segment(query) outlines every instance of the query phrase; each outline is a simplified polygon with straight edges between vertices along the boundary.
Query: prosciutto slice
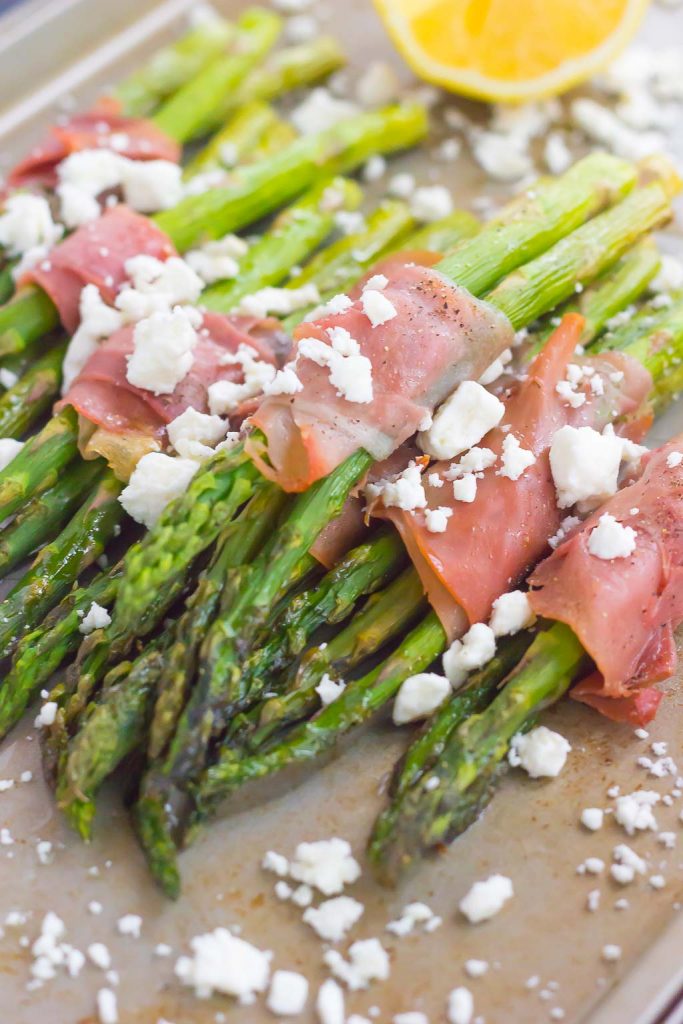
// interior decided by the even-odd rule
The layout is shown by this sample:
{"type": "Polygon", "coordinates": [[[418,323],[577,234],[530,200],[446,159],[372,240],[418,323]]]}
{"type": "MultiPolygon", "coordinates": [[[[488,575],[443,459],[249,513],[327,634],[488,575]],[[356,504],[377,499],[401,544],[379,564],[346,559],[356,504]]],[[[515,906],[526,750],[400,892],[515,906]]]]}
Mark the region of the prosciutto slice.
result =
{"type": "Polygon", "coordinates": [[[57,165],[70,154],[83,150],[101,148],[111,149],[132,160],[162,159],[178,163],[181,153],[180,145],[149,120],[123,117],[120,103],[111,97],[97,103],[91,110],[71,117],[63,123],[51,126],[43,140],[21,161],[13,168],[8,177],[8,185],[13,188],[29,185],[40,185],[50,188],[57,184],[57,165]]]}
{"type": "Polygon", "coordinates": [[[574,314],[566,317],[529,368],[528,374],[507,399],[504,420],[479,443],[500,455],[506,435],[513,434],[524,449],[531,450],[537,459],[516,481],[499,475],[500,460],[478,480],[475,500],[470,503],[455,500],[449,480],[435,488],[425,477],[437,473],[442,480],[451,463],[433,463],[423,480],[429,508],[447,507],[453,510],[443,534],[428,531],[423,509],[408,513],[394,507],[379,511],[397,526],[433,606],[449,636],[457,636],[472,623],[488,620],[494,599],[518,584],[547,549],[548,539],[558,531],[563,514],[557,507],[555,488],[550,470],[549,451],[554,433],[564,425],[602,427],[608,422],[615,422],[615,428],[635,440],[641,440],[651,419],[641,412],[652,382],[649,374],[638,362],[616,351],[577,360],[575,350],[582,328],[582,318],[574,314]],[[555,392],[556,384],[564,378],[570,361],[590,366],[603,377],[604,396],[588,395],[584,404],[575,410],[555,392]],[[614,384],[609,376],[618,370],[624,375],[620,383],[614,384]]]}
{"type": "Polygon", "coordinates": [[[597,671],[572,690],[573,697],[594,707],[612,719],[642,724],[652,719],[662,696],[651,684],[670,676],[676,668],[676,650],[673,631],[683,619],[683,463],[670,466],[666,460],[671,453],[683,451],[683,434],[642,459],[640,476],[610,499],[537,568],[530,578],[530,600],[537,615],[563,622],[572,629],[596,665],[597,671]],[[591,532],[605,512],[636,531],[636,547],[631,555],[607,561],[591,554],[587,546],[591,532]]]}
{"type": "Polygon", "coordinates": [[[152,392],[132,385],[126,378],[128,358],[134,351],[134,326],[127,326],[116,332],[98,348],[74,382],[58,407],[71,404],[88,423],[118,434],[142,433],[160,439],[165,438],[165,426],[190,406],[201,412],[208,411],[208,386],[221,379],[241,383],[243,379],[242,366],[237,363],[222,364],[226,353],[236,353],[241,344],[248,345],[257,352],[259,359],[275,365],[275,358],[268,343],[261,338],[260,331],[270,327],[270,323],[206,312],[204,316],[198,342],[193,351],[194,361],[190,371],[171,394],[156,395],[152,392]]]}
{"type": "Polygon", "coordinates": [[[513,330],[505,317],[487,304],[474,298],[467,290],[456,286],[436,270],[409,263],[396,267],[382,293],[398,314],[383,324],[373,327],[358,298],[345,313],[326,316],[314,323],[304,323],[297,328],[295,341],[311,336],[328,343],[330,328],[346,328],[372,366],[373,400],[365,405],[341,397],[330,381],[328,368],[300,356],[295,368],[303,389],[294,395],[270,395],[262,403],[250,422],[257,430],[247,442],[248,450],[262,472],[289,492],[302,491],[337,467],[348,456],[363,447],[378,461],[386,458],[418,429],[427,414],[462,380],[479,377],[496,356],[512,342],[513,330]]]}
{"type": "Polygon", "coordinates": [[[54,248],[47,260],[32,268],[22,275],[18,285],[36,284],[46,292],[57,308],[63,326],[72,334],[78,326],[80,292],[87,283],[95,284],[108,304],[112,304],[121,286],[127,279],[125,264],[129,258],[142,254],[165,260],[177,254],[168,236],[149,219],[132,211],[123,204],[106,211],[100,218],[81,227],[54,248]]]}

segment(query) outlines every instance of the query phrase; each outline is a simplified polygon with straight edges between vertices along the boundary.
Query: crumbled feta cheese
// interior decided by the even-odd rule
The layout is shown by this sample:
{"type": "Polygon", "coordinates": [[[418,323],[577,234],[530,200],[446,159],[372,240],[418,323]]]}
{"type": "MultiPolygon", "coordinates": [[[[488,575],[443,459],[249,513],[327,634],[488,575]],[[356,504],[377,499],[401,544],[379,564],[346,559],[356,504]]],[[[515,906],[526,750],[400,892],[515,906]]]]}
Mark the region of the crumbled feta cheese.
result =
{"type": "Polygon", "coordinates": [[[102,913],[103,909],[102,905],[99,901],[93,900],[88,903],[88,912],[94,915],[98,915],[102,913]]]}
{"type": "Polygon", "coordinates": [[[137,522],[150,529],[157,521],[168,504],[186,491],[198,468],[196,461],[179,457],[174,458],[162,453],[152,452],[144,455],[137,464],[126,487],[122,490],[119,500],[127,513],[137,522]]]}
{"type": "Polygon", "coordinates": [[[292,887],[285,881],[281,879],[274,885],[274,892],[277,898],[283,901],[291,899],[293,892],[292,887]]]}
{"type": "Polygon", "coordinates": [[[288,1016],[300,1014],[304,1009],[308,996],[308,980],[301,974],[285,970],[277,970],[273,974],[267,1000],[267,1007],[275,1014],[279,1016],[288,1016]]]}
{"type": "Polygon", "coordinates": [[[468,988],[460,986],[452,990],[448,996],[447,1017],[450,1024],[471,1024],[474,1011],[474,1002],[472,994],[468,988]]]}
{"type": "Polygon", "coordinates": [[[87,635],[97,629],[102,629],[108,627],[111,622],[111,616],[107,610],[96,602],[93,601],[88,611],[79,624],[79,630],[82,634],[87,635]]]}
{"type": "Polygon", "coordinates": [[[144,161],[122,158],[121,184],[125,203],[131,208],[141,213],[151,213],[161,210],[169,209],[178,204],[184,195],[182,167],[171,161],[159,159],[144,161]]]}
{"type": "Polygon", "coordinates": [[[539,726],[526,733],[517,733],[512,739],[508,758],[511,765],[515,767],[522,767],[532,778],[547,777],[556,777],[565,765],[568,753],[573,749],[566,739],[560,734],[543,726],[539,726]]]}
{"type": "Polygon", "coordinates": [[[416,184],[414,176],[406,172],[402,172],[394,175],[390,180],[388,184],[388,193],[396,198],[407,199],[412,195],[415,190],[416,184]]]}
{"type": "Polygon", "coordinates": [[[96,997],[97,1012],[100,1024],[118,1024],[119,1020],[116,995],[113,990],[106,988],[98,990],[96,997]]]}
{"type": "Polygon", "coordinates": [[[91,356],[96,350],[100,341],[110,337],[122,326],[123,320],[120,312],[105,303],[97,287],[93,284],[88,284],[81,291],[79,301],[80,324],[70,341],[63,361],[63,373],[62,394],[66,393],[91,356]]]}
{"type": "Polygon", "coordinates": [[[370,183],[379,181],[384,175],[387,169],[387,162],[384,156],[377,154],[370,157],[366,162],[362,170],[362,177],[365,182],[370,183]]]}
{"type": "Polygon", "coordinates": [[[535,616],[529,601],[528,593],[517,590],[504,593],[493,602],[491,618],[489,624],[496,637],[511,635],[532,625],[535,620],[535,616]]]}
{"type": "Polygon", "coordinates": [[[303,385],[297,375],[293,364],[290,364],[277,371],[272,380],[264,385],[263,389],[264,395],[271,395],[286,394],[291,395],[299,392],[303,390],[303,385]]]}
{"type": "Polygon", "coordinates": [[[413,216],[418,221],[429,223],[439,220],[450,215],[454,208],[453,201],[450,191],[443,185],[422,186],[415,190],[410,198],[410,208],[413,216]]]}
{"type": "MultiPolygon", "coordinates": [[[[175,306],[193,305],[199,298],[203,289],[203,280],[186,261],[178,257],[171,257],[164,261],[142,254],[128,259],[124,266],[129,279],[129,284],[124,285],[115,299],[115,305],[127,322],[136,322],[157,313],[170,313],[175,306]]],[[[187,316],[193,319],[197,318],[197,314],[187,310],[187,316]]]]}
{"type": "Polygon", "coordinates": [[[101,212],[97,199],[79,188],[67,182],[63,182],[56,187],[56,193],[60,201],[60,218],[68,228],[75,229],[98,218],[101,212]]]}
{"type": "Polygon", "coordinates": [[[474,502],[477,490],[477,481],[476,476],[472,473],[467,473],[453,481],[452,488],[453,495],[456,500],[468,503],[474,502]]]}
{"type": "Polygon", "coordinates": [[[368,988],[371,982],[387,980],[390,972],[390,963],[388,954],[377,938],[355,941],[349,948],[347,961],[337,950],[328,950],[323,957],[324,962],[338,979],[347,985],[351,992],[368,988]]]}
{"type": "Polygon", "coordinates": [[[339,122],[353,116],[359,112],[357,105],[351,102],[334,97],[329,90],[323,87],[319,87],[310,91],[305,98],[292,112],[290,116],[292,122],[300,134],[305,135],[314,134],[329,128],[339,122]]]}
{"type": "Polygon", "coordinates": [[[361,868],[353,856],[350,845],[346,840],[336,837],[330,839],[299,843],[291,864],[291,877],[297,881],[313,886],[326,896],[336,895],[342,892],[345,885],[354,883],[360,876],[361,868]]]}
{"type": "Polygon", "coordinates": [[[241,344],[235,354],[226,354],[223,358],[223,364],[237,364],[241,366],[245,382],[240,384],[227,380],[219,380],[209,386],[208,395],[210,412],[214,415],[224,415],[230,413],[243,402],[261,393],[266,384],[274,379],[276,371],[272,364],[259,359],[256,351],[248,345],[241,344]]]}
{"type": "Polygon", "coordinates": [[[614,962],[620,959],[622,954],[621,947],[613,944],[607,944],[603,947],[602,954],[603,959],[607,962],[614,962]]]}
{"type": "Polygon", "coordinates": [[[106,945],[100,942],[96,942],[89,945],[86,951],[88,958],[94,965],[104,970],[108,970],[111,966],[111,955],[106,945]]]}
{"type": "Polygon", "coordinates": [[[657,825],[652,808],[661,800],[660,794],[654,791],[642,790],[618,797],[616,801],[615,819],[629,835],[633,835],[636,831],[649,829],[656,830],[657,825]]]}
{"type": "Polygon", "coordinates": [[[392,1024],[429,1024],[428,1016],[420,1011],[408,1011],[394,1015],[392,1019],[392,1024]]]}
{"type": "Polygon", "coordinates": [[[341,680],[336,681],[331,678],[328,673],[324,673],[315,690],[319,695],[323,708],[339,698],[346,688],[346,684],[341,680]]]}
{"type": "Polygon", "coordinates": [[[563,519],[558,530],[554,536],[550,538],[548,542],[550,547],[554,549],[562,543],[573,529],[581,523],[581,519],[575,516],[568,516],[563,519]]]}
{"type": "Polygon", "coordinates": [[[581,502],[600,503],[616,492],[622,453],[621,439],[612,434],[599,432],[589,427],[573,427],[566,424],[554,434],[550,450],[550,463],[560,509],[581,502]]]}
{"type": "Polygon", "coordinates": [[[666,885],[666,879],[661,874],[651,875],[648,881],[649,885],[654,889],[659,890],[663,889],[666,885]]]}
{"type": "Polygon", "coordinates": [[[637,160],[660,151],[662,147],[662,138],[660,133],[634,130],[624,123],[613,111],[592,99],[587,97],[582,97],[571,101],[570,112],[573,123],[584,132],[589,139],[604,146],[618,156],[631,160],[637,160]]]}
{"type": "Polygon", "coordinates": [[[461,458],[458,463],[453,463],[444,474],[446,479],[452,480],[467,474],[472,473],[476,474],[481,473],[496,463],[497,457],[495,453],[489,448],[481,448],[476,446],[469,449],[461,458]]]}
{"type": "Polygon", "coordinates": [[[290,314],[320,301],[320,296],[317,286],[311,282],[296,288],[286,288],[266,287],[241,299],[238,310],[239,314],[264,318],[272,315],[279,316],[286,316],[290,314]]]}
{"type": "Polygon", "coordinates": [[[503,442],[503,449],[501,455],[501,468],[497,470],[496,475],[515,481],[532,465],[536,462],[536,458],[532,451],[522,448],[518,438],[512,434],[507,434],[503,442]]]}
{"type": "Polygon", "coordinates": [[[235,278],[239,272],[240,261],[248,250],[248,244],[242,239],[234,235],[228,235],[220,239],[206,242],[199,248],[188,251],[185,255],[185,261],[205,284],[211,284],[217,281],[235,278]]]}
{"type": "Polygon", "coordinates": [[[55,721],[58,705],[56,701],[47,701],[42,705],[39,713],[34,720],[34,724],[36,728],[43,728],[50,727],[55,721]]]}
{"type": "Polygon", "coordinates": [[[425,509],[425,524],[428,531],[434,533],[443,533],[447,530],[448,521],[453,514],[453,510],[445,506],[441,506],[434,509],[425,509]]]}
{"type": "Polygon", "coordinates": [[[21,256],[33,250],[39,250],[44,253],[58,242],[63,232],[61,225],[55,223],[52,218],[51,209],[45,197],[28,193],[18,192],[7,197],[4,201],[0,219],[0,244],[10,258],[21,256]]]}
{"type": "Polygon", "coordinates": [[[411,462],[408,467],[393,480],[382,480],[367,486],[366,491],[371,498],[381,496],[385,507],[396,507],[406,511],[411,511],[418,508],[426,508],[427,500],[422,482],[420,469],[415,462],[411,462]]]}
{"type": "Polygon", "coordinates": [[[431,427],[419,434],[419,442],[423,451],[437,459],[445,459],[452,458],[477,444],[493,427],[499,424],[504,414],[505,408],[502,402],[475,381],[464,381],[436,411],[431,427]]]}
{"type": "Polygon", "coordinates": [[[0,385],[7,390],[15,386],[19,379],[19,375],[13,371],[6,367],[0,367],[0,385]]]}
{"type": "Polygon", "coordinates": [[[356,84],[356,98],[363,107],[373,107],[385,105],[396,99],[400,91],[400,82],[394,68],[385,61],[372,61],[365,69],[356,84]]]}
{"type": "Polygon", "coordinates": [[[572,156],[564,136],[561,132],[556,131],[549,134],[546,139],[543,154],[545,164],[551,174],[558,175],[563,174],[570,166],[572,162],[572,156]]]}
{"type": "Polygon", "coordinates": [[[442,662],[445,675],[454,688],[461,685],[470,671],[480,668],[490,660],[495,653],[496,644],[493,630],[487,625],[483,623],[474,623],[461,640],[455,640],[443,656],[442,662]]]}
{"type": "Polygon", "coordinates": [[[599,519],[598,525],[591,530],[587,543],[588,551],[595,557],[605,560],[628,557],[635,550],[637,534],[630,526],[625,526],[608,513],[604,513],[599,519]]]}
{"type": "Polygon", "coordinates": [[[141,933],[142,919],[139,915],[133,914],[128,914],[121,917],[117,923],[117,928],[120,934],[139,938],[141,933]]]}
{"type": "Polygon", "coordinates": [[[363,311],[370,321],[373,328],[380,326],[395,318],[398,314],[396,309],[389,299],[380,291],[375,288],[364,288],[361,298],[361,303],[363,311]]]}
{"type": "Polygon", "coordinates": [[[485,880],[475,882],[459,904],[460,912],[472,923],[477,923],[491,918],[499,913],[505,904],[514,894],[512,882],[508,877],[498,874],[494,874],[485,880]]]}
{"type": "Polygon", "coordinates": [[[212,931],[194,937],[190,943],[194,955],[180,957],[175,964],[175,974],[183,984],[193,987],[198,998],[210,998],[214,991],[235,996],[243,1004],[253,1003],[256,994],[265,991],[269,981],[272,952],[260,950],[246,941],[234,935],[226,928],[219,927],[212,931]]]}
{"type": "Polygon", "coordinates": [[[311,926],[322,939],[333,943],[340,941],[360,918],[364,911],[364,905],[351,897],[343,896],[338,896],[331,899],[324,901],[316,908],[310,907],[305,910],[303,917],[303,921],[311,926]]]}
{"type": "Polygon", "coordinates": [[[493,361],[480,377],[478,382],[483,386],[488,386],[500,377],[504,371],[506,366],[512,361],[512,352],[510,348],[506,348],[497,359],[493,361]]]}
{"type": "Polygon", "coordinates": [[[575,409],[581,407],[586,401],[586,397],[585,393],[577,391],[575,386],[568,381],[562,380],[557,383],[555,389],[558,395],[568,404],[575,409]]]}
{"type": "Polygon", "coordinates": [[[0,438],[0,471],[7,467],[24,446],[24,442],[18,441],[12,438],[0,438]]]}
{"type": "Polygon", "coordinates": [[[532,172],[534,164],[526,151],[527,140],[518,140],[514,136],[493,131],[477,130],[472,133],[472,153],[477,162],[490,178],[498,181],[509,182],[516,181],[532,172]]]}
{"type": "Polygon", "coordinates": [[[343,989],[332,979],[327,979],[319,988],[316,1003],[316,1011],[321,1024],[345,1024],[345,1003],[343,989]]]}
{"type": "Polygon", "coordinates": [[[282,878],[286,877],[289,873],[290,866],[287,858],[275,851],[270,850],[266,853],[261,863],[262,868],[273,873],[282,878]]]}
{"type": "Polygon", "coordinates": [[[218,416],[202,413],[190,406],[167,425],[167,432],[169,441],[175,450],[184,458],[204,458],[211,454],[214,446],[225,437],[228,425],[226,420],[218,416]]]}
{"type": "Polygon", "coordinates": [[[666,463],[668,468],[675,468],[679,466],[683,460],[683,453],[677,452],[672,452],[667,455],[666,463]]]}
{"type": "Polygon", "coordinates": [[[418,719],[427,717],[446,700],[451,691],[451,687],[448,679],[435,673],[424,672],[408,677],[402,684],[395,699],[393,711],[393,720],[396,725],[402,725],[418,719]]]}
{"type": "Polygon", "coordinates": [[[623,876],[619,877],[615,873],[615,869],[619,867],[630,872],[630,877],[627,881],[632,881],[636,873],[643,875],[647,872],[647,862],[626,844],[618,844],[613,851],[613,857],[616,862],[612,867],[611,873],[616,880],[624,884],[623,876]]]}
{"type": "Polygon", "coordinates": [[[601,897],[600,890],[594,889],[589,892],[587,898],[587,909],[591,912],[596,912],[599,908],[601,897]]]}
{"type": "Polygon", "coordinates": [[[467,960],[464,965],[464,969],[468,976],[474,978],[478,978],[483,976],[489,971],[489,961],[472,958],[467,960]]]}
{"type": "Polygon", "coordinates": [[[328,333],[333,344],[329,345],[314,337],[300,339],[297,350],[297,357],[310,359],[318,365],[328,367],[330,371],[330,383],[337,388],[337,393],[348,401],[363,404],[371,402],[373,398],[372,377],[372,364],[368,358],[360,355],[360,346],[344,328],[332,328],[328,333]]]}
{"type": "Polygon", "coordinates": [[[194,321],[184,308],[177,306],[169,313],[155,313],[136,324],[134,331],[134,351],[128,358],[126,375],[128,382],[134,386],[149,390],[156,395],[171,394],[188,373],[194,362],[193,350],[199,340],[194,321]]]}
{"type": "Polygon", "coordinates": [[[313,891],[309,885],[301,884],[292,892],[291,899],[293,903],[302,908],[309,906],[313,901],[313,891]]]}
{"type": "Polygon", "coordinates": [[[596,831],[602,828],[604,819],[604,813],[601,808],[584,808],[581,814],[580,818],[582,825],[590,831],[596,831]]]}
{"type": "Polygon", "coordinates": [[[402,910],[399,918],[389,922],[386,926],[386,930],[400,937],[410,934],[419,923],[423,926],[424,931],[430,932],[435,930],[442,924],[442,919],[435,914],[428,905],[420,902],[415,902],[405,906],[402,910]]]}

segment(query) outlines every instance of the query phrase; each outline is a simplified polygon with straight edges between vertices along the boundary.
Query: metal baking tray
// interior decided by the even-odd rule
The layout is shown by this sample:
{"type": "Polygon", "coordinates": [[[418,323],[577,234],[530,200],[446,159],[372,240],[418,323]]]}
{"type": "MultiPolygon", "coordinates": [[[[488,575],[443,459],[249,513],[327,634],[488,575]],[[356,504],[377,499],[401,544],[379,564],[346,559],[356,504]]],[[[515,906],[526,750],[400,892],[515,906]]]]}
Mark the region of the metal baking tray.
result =
{"type": "MultiPolygon", "coordinates": [[[[652,1024],[679,1019],[672,1008],[683,986],[683,920],[676,910],[683,895],[681,805],[661,811],[661,827],[680,831],[679,851],[664,851],[651,833],[632,842],[667,879],[667,887],[656,893],[645,880],[619,892],[611,882],[579,876],[575,869],[588,855],[610,860],[611,848],[625,837],[612,822],[591,836],[577,825],[582,807],[607,805],[606,788],[618,782],[626,792],[645,778],[634,760],[647,751],[628,728],[607,723],[586,709],[567,701],[547,713],[547,722],[568,736],[574,749],[562,777],[547,783],[509,776],[483,818],[444,854],[428,863],[397,892],[382,891],[365,877],[353,891],[367,909],[353,937],[386,936],[392,959],[391,980],[347,999],[347,1013],[381,1009],[380,1024],[400,1011],[423,1010],[433,1022],[445,1019],[445,998],[453,986],[466,983],[474,993],[476,1010],[490,1024],[534,1024],[551,1020],[551,1008],[562,1007],[566,1024],[652,1024]],[[475,928],[458,919],[457,902],[473,881],[495,871],[512,876],[516,895],[500,916],[475,928]],[[445,920],[436,933],[391,941],[383,926],[410,900],[426,900],[445,920]],[[462,966],[470,956],[488,960],[492,966],[483,980],[467,980],[462,966]],[[619,964],[603,964],[599,952],[607,942],[623,947],[619,964]],[[602,889],[602,907],[597,914],[585,910],[588,890],[602,889]],[[625,894],[631,903],[627,911],[614,910],[614,901],[625,894]],[[539,988],[527,990],[524,980],[539,975],[539,988]],[[550,982],[551,1000],[539,998],[550,982]]],[[[43,913],[53,909],[67,924],[67,941],[82,949],[95,940],[107,943],[120,976],[119,1009],[122,1024],[210,1024],[221,1013],[246,1024],[273,1020],[262,1005],[239,1009],[226,999],[199,1001],[173,979],[172,962],[153,956],[155,943],[169,943],[177,956],[193,936],[221,924],[239,924],[248,940],[274,951],[276,966],[303,970],[314,984],[323,978],[320,944],[292,906],[279,903],[258,864],[268,848],[290,853],[297,841],[339,835],[349,838],[359,856],[381,798],[383,779],[406,742],[406,735],[382,721],[340,748],[324,767],[245,794],[182,860],[184,892],[176,906],[167,902],[151,882],[129,826],[117,785],[103,794],[94,843],[87,848],[64,826],[42,781],[35,733],[27,720],[0,748],[0,777],[17,778],[22,770],[32,768],[35,780],[0,794],[0,826],[9,826],[16,844],[0,848],[0,923],[12,908],[28,912],[27,924],[0,937],[0,1019],[8,1024],[82,1024],[95,1020],[95,991],[105,983],[98,969],[86,966],[77,981],[60,976],[37,992],[27,993],[30,957],[19,938],[35,939],[43,913]],[[116,919],[131,911],[144,916],[141,939],[119,936],[116,919]],[[54,842],[53,864],[40,866],[34,846],[40,838],[54,842]],[[100,917],[86,911],[91,899],[104,904],[100,917]]],[[[70,97],[82,106],[162,42],[177,34],[192,0],[118,0],[115,5],[96,0],[30,0],[0,20],[0,156],[5,166],[26,149],[70,97]]],[[[356,71],[377,57],[398,63],[367,0],[321,0],[320,22],[344,42],[356,71]]],[[[424,151],[401,157],[396,164],[428,180],[437,174],[465,207],[481,192],[497,195],[466,155],[453,164],[436,165],[424,151]]],[[[683,689],[678,678],[668,684],[669,696],[650,738],[667,740],[672,754],[682,753],[683,689]]],[[[650,43],[682,34],[683,14],[652,10],[643,34],[650,43]]],[[[683,428],[683,409],[679,405],[655,429],[657,441],[683,428]]],[[[673,251],[683,252],[680,229],[672,229],[663,242],[673,251]]],[[[215,6],[234,16],[245,3],[219,1],[215,6]]],[[[302,1021],[313,1020],[312,999],[302,1021]]]]}

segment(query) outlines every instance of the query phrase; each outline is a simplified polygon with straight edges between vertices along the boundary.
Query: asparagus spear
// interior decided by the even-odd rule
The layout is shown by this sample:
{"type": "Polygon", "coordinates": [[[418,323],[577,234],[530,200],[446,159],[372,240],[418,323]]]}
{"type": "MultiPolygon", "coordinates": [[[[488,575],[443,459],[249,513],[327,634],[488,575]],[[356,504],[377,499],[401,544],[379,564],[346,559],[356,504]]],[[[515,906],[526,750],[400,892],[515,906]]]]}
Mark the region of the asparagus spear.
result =
{"type": "Polygon", "coordinates": [[[237,30],[228,54],[217,56],[198,75],[187,82],[152,117],[155,124],[170,136],[180,142],[186,142],[200,134],[205,122],[213,116],[216,106],[216,98],[234,91],[254,67],[274,45],[282,25],[281,19],[273,12],[258,8],[250,8],[242,15],[237,24],[237,30]]]}
{"type": "Polygon", "coordinates": [[[0,658],[5,657],[13,651],[24,634],[38,625],[42,618],[60,601],[83,570],[93,563],[102,552],[124,513],[117,499],[122,485],[106,470],[78,513],[53,542],[42,549],[29,569],[0,604],[0,658]]]}
{"type": "Polygon", "coordinates": [[[74,589],[52,610],[38,626],[25,634],[18,644],[10,670],[5,676],[0,691],[0,739],[4,736],[20,718],[29,702],[37,696],[41,688],[69,655],[76,650],[82,638],[79,628],[83,617],[94,602],[106,607],[113,602],[121,572],[121,563],[107,573],[98,575],[88,586],[74,589]]]}
{"type": "Polygon", "coordinates": [[[354,209],[362,201],[362,192],[356,183],[346,178],[326,179],[314,187],[300,200],[286,209],[275,221],[270,231],[251,247],[242,261],[238,277],[211,286],[202,295],[202,304],[211,310],[232,311],[243,297],[265,286],[280,283],[294,264],[304,258],[321,243],[333,228],[335,212],[340,209],[354,209]]]}
{"type": "Polygon", "coordinates": [[[81,461],[73,467],[52,487],[33,498],[12,523],[0,533],[0,577],[5,576],[39,546],[56,535],[69,518],[82,499],[83,493],[89,490],[102,468],[101,460],[88,462],[81,461]]]}
{"type": "MultiPolygon", "coordinates": [[[[254,164],[235,170],[231,185],[195,196],[188,196],[172,209],[158,214],[153,218],[179,250],[184,250],[207,237],[218,238],[237,230],[267,215],[325,177],[354,169],[377,152],[390,152],[413,145],[421,139],[428,129],[424,109],[415,104],[404,104],[350,118],[322,132],[298,139],[279,153],[254,164]]],[[[19,351],[58,325],[57,308],[40,288],[29,286],[20,290],[14,298],[0,309],[0,356],[19,351]]]]}
{"type": "Polygon", "coordinates": [[[59,479],[62,471],[77,452],[77,417],[73,408],[67,408],[51,419],[41,431],[26,442],[23,448],[0,474],[0,519],[5,519],[19,510],[29,497],[40,493],[55,484],[59,479]]]}
{"type": "Polygon", "coordinates": [[[196,76],[209,61],[218,56],[227,49],[235,34],[235,28],[223,19],[217,17],[199,25],[168,46],[154,53],[149,61],[133,73],[115,88],[114,95],[120,100],[124,114],[130,117],[140,117],[150,114],[158,103],[196,76]]]}
{"type": "Polygon", "coordinates": [[[59,343],[48,350],[24,373],[22,377],[0,397],[0,436],[19,438],[40,418],[49,407],[59,391],[62,375],[62,364],[66,347],[65,343],[59,343]]]}
{"type": "Polygon", "coordinates": [[[184,176],[188,180],[200,173],[238,165],[255,150],[266,133],[270,133],[280,121],[274,109],[263,101],[253,100],[238,110],[185,167],[184,176]]]}

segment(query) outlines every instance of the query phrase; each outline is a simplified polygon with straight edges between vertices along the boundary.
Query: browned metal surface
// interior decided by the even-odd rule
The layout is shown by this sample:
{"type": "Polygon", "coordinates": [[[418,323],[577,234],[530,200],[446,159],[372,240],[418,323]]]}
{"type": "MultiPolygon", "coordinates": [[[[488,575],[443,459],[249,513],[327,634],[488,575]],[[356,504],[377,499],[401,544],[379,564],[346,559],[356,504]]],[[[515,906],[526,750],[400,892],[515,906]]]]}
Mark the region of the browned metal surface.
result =
{"type": "MultiPolygon", "coordinates": [[[[674,782],[647,778],[634,761],[650,750],[629,729],[604,722],[585,709],[566,703],[548,713],[545,720],[568,737],[574,749],[560,779],[540,783],[512,774],[481,821],[440,857],[428,863],[396,893],[381,891],[366,877],[351,891],[367,908],[352,937],[380,936],[392,952],[391,980],[347,1000],[347,1011],[363,1013],[379,1005],[381,1023],[402,1011],[422,1009],[433,1022],[445,1020],[445,996],[455,985],[467,983],[487,1024],[534,1024],[549,1021],[551,1008],[560,1006],[571,1024],[588,1019],[605,1024],[637,1024],[645,1008],[681,966],[683,939],[671,930],[677,900],[683,899],[683,828],[677,819],[683,802],[657,810],[660,829],[679,833],[679,850],[667,851],[650,832],[631,843],[668,882],[656,893],[643,878],[622,891],[610,880],[577,875],[576,868],[589,855],[610,862],[613,846],[627,838],[609,817],[601,833],[589,834],[577,823],[584,806],[609,806],[606,789],[617,783],[624,793],[643,785],[667,792],[674,782]],[[457,914],[457,903],[473,881],[496,871],[512,877],[516,896],[498,917],[474,928],[457,914]],[[383,931],[386,923],[414,898],[428,902],[445,920],[437,932],[396,940],[383,931]],[[462,966],[470,956],[490,961],[492,967],[482,980],[467,979],[462,966]],[[657,942],[660,973],[638,974],[637,961],[657,942]],[[610,1008],[600,1000],[623,977],[631,992],[610,1008]],[[620,944],[624,958],[616,965],[600,961],[604,943],[620,944]],[[602,890],[602,906],[596,914],[586,911],[586,896],[593,887],[602,890]],[[614,910],[614,902],[626,895],[630,909],[614,910]],[[531,992],[524,983],[535,974],[541,983],[531,992]],[[550,1000],[539,997],[551,981],[550,1000]]],[[[64,826],[41,779],[37,740],[27,723],[0,747],[0,778],[14,778],[31,768],[35,780],[0,794],[0,826],[9,826],[16,844],[0,847],[0,923],[13,908],[30,914],[26,924],[0,938],[0,1019],[8,1024],[72,1024],[94,1020],[95,991],[105,983],[101,971],[88,965],[76,981],[60,976],[37,992],[26,992],[31,954],[18,943],[22,935],[34,941],[44,912],[54,910],[68,926],[66,939],[81,950],[94,941],[106,942],[121,980],[117,993],[122,1024],[156,1024],[160,1017],[176,1024],[209,1024],[221,1010],[241,1024],[274,1019],[261,1005],[240,1009],[224,998],[201,1003],[174,981],[172,963],[194,935],[219,925],[240,924],[246,939],[275,952],[274,965],[304,971],[314,985],[323,978],[321,944],[301,919],[301,911],[275,900],[272,879],[257,866],[267,848],[290,854],[298,841],[340,835],[350,840],[359,859],[372,821],[383,800],[378,791],[408,736],[384,722],[366,731],[320,770],[288,776],[277,785],[251,791],[182,858],[184,893],[177,906],[167,903],[150,881],[121,803],[122,779],[102,798],[94,843],[86,848],[64,826]],[[140,913],[144,919],[141,939],[120,936],[115,926],[123,913],[140,913]],[[34,849],[39,838],[55,844],[53,863],[41,866],[34,849]],[[174,957],[161,960],[152,952],[159,941],[173,945],[174,957]],[[99,900],[105,909],[98,917],[87,912],[88,901],[99,900]]],[[[339,34],[356,64],[390,54],[378,24],[366,0],[328,2],[327,23],[339,34]]],[[[677,680],[650,738],[668,741],[671,755],[681,754],[683,690],[677,680]]],[[[439,168],[463,206],[488,187],[469,159],[439,168]]],[[[30,131],[25,125],[10,134],[3,156],[26,146],[30,131]]],[[[647,32],[664,39],[673,15],[654,15],[647,32]]],[[[661,438],[680,428],[683,419],[678,409],[657,429],[661,438]]],[[[400,161],[427,176],[424,153],[400,161]]],[[[100,70],[100,83],[118,72],[118,65],[100,70]]],[[[218,4],[233,13],[240,3],[218,4]]],[[[670,234],[674,250],[681,238],[670,234]]]]}

